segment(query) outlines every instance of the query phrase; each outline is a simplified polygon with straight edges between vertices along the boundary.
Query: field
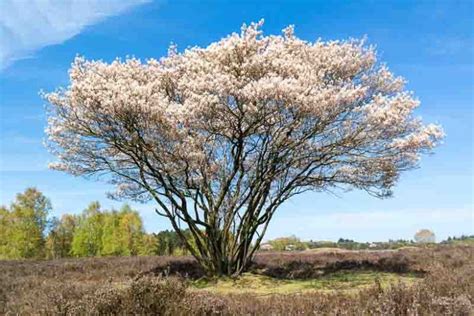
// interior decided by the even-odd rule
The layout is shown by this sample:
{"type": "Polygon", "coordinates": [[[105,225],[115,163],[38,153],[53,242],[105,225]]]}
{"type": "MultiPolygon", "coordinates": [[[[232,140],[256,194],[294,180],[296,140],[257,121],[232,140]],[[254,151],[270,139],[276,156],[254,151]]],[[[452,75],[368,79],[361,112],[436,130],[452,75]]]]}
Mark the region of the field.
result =
{"type": "Polygon", "coordinates": [[[355,315],[365,314],[420,315],[436,314],[469,315],[473,313],[474,293],[474,247],[470,245],[439,245],[431,247],[417,248],[413,247],[394,251],[336,251],[267,252],[258,254],[249,272],[237,279],[229,278],[214,279],[205,277],[198,265],[190,257],[115,257],[42,261],[0,261],[0,314],[52,314],[56,315],[95,314],[222,315],[293,315],[322,314],[355,315]]]}

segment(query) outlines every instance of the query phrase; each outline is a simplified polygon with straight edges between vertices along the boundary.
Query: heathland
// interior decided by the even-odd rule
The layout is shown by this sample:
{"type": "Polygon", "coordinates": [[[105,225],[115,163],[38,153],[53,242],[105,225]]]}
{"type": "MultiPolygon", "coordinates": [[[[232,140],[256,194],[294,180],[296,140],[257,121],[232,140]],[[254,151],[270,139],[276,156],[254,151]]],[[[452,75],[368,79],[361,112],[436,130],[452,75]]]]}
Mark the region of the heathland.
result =
{"type": "Polygon", "coordinates": [[[474,290],[474,245],[467,243],[407,247],[396,250],[358,250],[326,249],[299,251],[273,252],[260,252],[255,258],[249,271],[238,278],[208,278],[192,257],[151,256],[84,258],[67,258],[52,260],[0,260],[0,314],[56,314],[61,315],[96,314],[216,315],[285,315],[318,314],[354,315],[367,314],[414,315],[443,314],[468,315],[473,312],[474,290]]]}

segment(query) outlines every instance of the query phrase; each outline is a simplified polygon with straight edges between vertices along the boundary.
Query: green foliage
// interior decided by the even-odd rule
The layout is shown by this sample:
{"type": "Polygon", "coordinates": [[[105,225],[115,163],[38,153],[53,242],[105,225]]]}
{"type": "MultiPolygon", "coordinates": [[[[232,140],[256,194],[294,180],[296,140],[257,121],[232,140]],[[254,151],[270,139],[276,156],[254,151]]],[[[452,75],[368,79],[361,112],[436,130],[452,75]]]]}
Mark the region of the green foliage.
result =
{"type": "Polygon", "coordinates": [[[125,205],[120,212],[113,211],[108,213],[104,213],[104,222],[102,240],[102,255],[123,255],[121,256],[138,255],[143,249],[143,244],[142,246],[144,235],[142,221],[138,213],[134,211],[127,205],[125,205]]]}
{"type": "Polygon", "coordinates": [[[71,254],[71,249],[75,231],[79,221],[79,217],[74,215],[64,214],[59,221],[56,217],[50,222],[50,231],[47,238],[46,243],[46,254],[48,258],[56,258],[69,257],[71,254]]]}
{"type": "Polygon", "coordinates": [[[81,216],[73,238],[71,251],[72,255],[79,257],[90,256],[99,256],[102,248],[103,218],[104,217],[100,210],[100,204],[97,202],[92,202],[89,206],[83,213],[81,216]]]}
{"type": "Polygon", "coordinates": [[[154,234],[144,234],[142,238],[141,243],[138,250],[138,255],[145,256],[157,255],[157,240],[154,234]]]}
{"type": "Polygon", "coordinates": [[[100,254],[105,256],[112,255],[118,256],[121,255],[129,255],[126,245],[121,242],[120,221],[120,217],[116,211],[113,211],[109,213],[104,213],[102,216],[103,220],[102,227],[102,237],[98,246],[99,249],[101,249],[100,254]]]}
{"type": "MultiPolygon", "coordinates": [[[[157,245],[156,254],[161,255],[187,255],[188,253],[184,244],[178,234],[174,231],[165,230],[155,234],[157,245]]],[[[184,230],[183,232],[185,236],[188,240],[192,240],[190,230],[184,230]]]]}
{"type": "MultiPolygon", "coordinates": [[[[23,193],[17,195],[16,199],[9,208],[0,205],[0,259],[37,258],[44,258],[53,259],[67,257],[118,256],[153,255],[157,253],[157,240],[156,236],[144,232],[142,220],[139,214],[125,204],[120,210],[102,211],[99,202],[93,202],[79,215],[64,214],[60,219],[55,217],[48,218],[51,208],[51,203],[42,193],[33,188],[29,188],[23,193]]],[[[178,245],[172,247],[173,251],[177,251],[180,244],[172,241],[178,245]]]]}
{"type": "Polygon", "coordinates": [[[296,250],[303,250],[307,249],[307,245],[298,238],[295,236],[292,236],[288,237],[283,237],[272,240],[268,242],[268,243],[273,246],[274,251],[296,250]]]}
{"type": "Polygon", "coordinates": [[[151,242],[148,236],[146,246],[143,241],[145,235],[141,218],[138,213],[126,205],[119,211],[101,211],[99,203],[95,202],[90,205],[83,213],[80,218],[79,223],[73,238],[71,252],[75,256],[124,256],[137,255],[141,253],[153,254],[153,251],[144,247],[150,247],[151,242]]]}
{"type": "Polygon", "coordinates": [[[9,248],[10,242],[9,244],[10,236],[11,232],[10,231],[11,226],[9,225],[11,220],[10,217],[10,213],[8,209],[2,206],[1,208],[0,206],[0,258],[8,258],[9,248]]]}
{"type": "Polygon", "coordinates": [[[144,235],[144,230],[142,220],[138,212],[134,211],[126,204],[121,210],[118,215],[120,219],[119,222],[120,242],[124,245],[126,249],[125,254],[134,256],[139,254],[140,250],[143,246],[142,246],[144,235]]]}
{"type": "Polygon", "coordinates": [[[51,209],[50,201],[40,192],[34,188],[27,188],[25,192],[16,196],[16,200],[11,204],[10,209],[3,207],[0,210],[0,236],[2,240],[0,243],[0,258],[30,258],[44,256],[45,236],[45,231],[47,227],[47,216],[51,209]]]}

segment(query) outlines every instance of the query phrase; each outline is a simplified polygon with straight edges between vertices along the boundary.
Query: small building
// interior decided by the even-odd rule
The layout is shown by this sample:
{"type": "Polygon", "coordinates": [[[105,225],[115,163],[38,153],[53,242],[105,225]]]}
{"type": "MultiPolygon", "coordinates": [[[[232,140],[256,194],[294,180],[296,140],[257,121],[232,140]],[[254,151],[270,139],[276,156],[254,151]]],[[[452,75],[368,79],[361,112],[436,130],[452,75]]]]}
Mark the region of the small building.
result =
{"type": "Polygon", "coordinates": [[[260,246],[260,250],[265,251],[270,251],[274,249],[274,248],[271,244],[267,243],[262,244],[260,246]]]}
{"type": "Polygon", "coordinates": [[[285,251],[292,251],[296,250],[296,246],[292,244],[290,244],[285,247],[285,251]]]}

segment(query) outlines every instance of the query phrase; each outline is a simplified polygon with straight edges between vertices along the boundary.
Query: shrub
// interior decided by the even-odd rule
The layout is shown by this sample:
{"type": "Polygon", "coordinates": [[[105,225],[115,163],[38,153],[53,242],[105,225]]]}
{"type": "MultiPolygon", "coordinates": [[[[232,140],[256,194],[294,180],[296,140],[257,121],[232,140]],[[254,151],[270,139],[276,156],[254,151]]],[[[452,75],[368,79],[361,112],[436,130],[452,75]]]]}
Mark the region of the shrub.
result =
{"type": "MultiPolygon", "coordinates": [[[[473,312],[474,290],[474,250],[472,246],[441,245],[433,248],[405,249],[396,252],[292,253],[267,253],[258,255],[252,268],[255,273],[267,273],[282,278],[299,278],[318,277],[319,273],[333,273],[340,269],[365,269],[391,271],[425,272],[424,279],[414,284],[396,283],[383,287],[376,280],[372,286],[353,292],[334,291],[329,293],[311,292],[283,295],[258,295],[254,293],[236,294],[216,294],[188,289],[185,273],[187,268],[192,270],[196,263],[189,257],[176,258],[168,257],[143,257],[72,259],[45,261],[0,261],[0,314],[91,315],[107,314],[113,315],[321,315],[468,315],[473,312]]],[[[198,272],[187,277],[200,277],[198,272]]]]}

